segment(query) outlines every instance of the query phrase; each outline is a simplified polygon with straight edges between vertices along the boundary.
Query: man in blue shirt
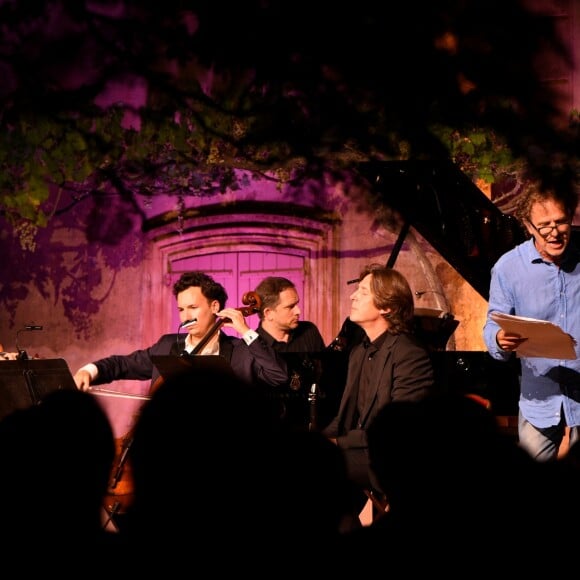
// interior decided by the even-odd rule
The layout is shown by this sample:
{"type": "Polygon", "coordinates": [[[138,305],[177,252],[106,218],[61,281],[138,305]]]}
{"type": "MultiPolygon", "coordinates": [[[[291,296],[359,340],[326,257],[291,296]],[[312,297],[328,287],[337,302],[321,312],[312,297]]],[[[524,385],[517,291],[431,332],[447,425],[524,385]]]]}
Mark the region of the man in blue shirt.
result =
{"type": "MultiPolygon", "coordinates": [[[[482,334],[490,355],[497,360],[506,360],[518,353],[518,348],[527,337],[505,332],[491,318],[492,313],[499,312],[549,321],[559,326],[576,340],[580,341],[580,250],[572,239],[572,225],[578,202],[577,196],[552,190],[544,191],[537,184],[529,183],[521,194],[515,214],[530,235],[530,239],[520,244],[500,257],[492,269],[487,317],[482,334]]],[[[565,434],[566,426],[570,427],[570,445],[577,440],[580,420],[580,347],[576,343],[576,360],[566,360],[522,356],[518,427],[519,444],[533,457],[540,461],[555,459],[565,434]]]]}

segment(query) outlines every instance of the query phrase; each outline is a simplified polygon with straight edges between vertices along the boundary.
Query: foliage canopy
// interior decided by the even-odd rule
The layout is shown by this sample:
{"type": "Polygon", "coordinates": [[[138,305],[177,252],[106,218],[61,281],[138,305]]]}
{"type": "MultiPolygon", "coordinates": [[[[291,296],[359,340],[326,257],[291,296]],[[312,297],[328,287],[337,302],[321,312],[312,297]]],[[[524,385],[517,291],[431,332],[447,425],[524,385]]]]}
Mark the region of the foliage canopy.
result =
{"type": "Polygon", "coordinates": [[[572,176],[576,173],[578,148],[577,125],[570,125],[563,114],[557,84],[544,81],[555,72],[572,69],[572,58],[556,32],[554,17],[529,11],[517,0],[448,0],[428,3],[407,1],[384,7],[368,0],[349,5],[317,6],[303,0],[254,0],[226,4],[200,0],[144,4],[135,0],[52,0],[21,3],[0,0],[0,151],[0,207],[4,216],[24,231],[31,225],[43,227],[53,213],[64,211],[85,198],[118,195],[126,202],[160,193],[184,197],[214,195],[239,188],[239,168],[282,183],[352,171],[360,160],[452,159],[473,178],[492,182],[507,173],[526,171],[548,181],[555,168],[572,176]]]}

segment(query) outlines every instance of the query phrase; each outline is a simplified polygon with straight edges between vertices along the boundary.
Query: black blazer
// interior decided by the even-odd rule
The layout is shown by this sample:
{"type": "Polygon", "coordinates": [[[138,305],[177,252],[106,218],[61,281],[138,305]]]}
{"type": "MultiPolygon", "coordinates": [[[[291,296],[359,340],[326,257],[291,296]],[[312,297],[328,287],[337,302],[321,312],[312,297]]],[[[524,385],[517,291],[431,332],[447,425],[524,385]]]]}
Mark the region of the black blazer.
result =
{"type": "MultiPolygon", "coordinates": [[[[220,331],[219,342],[220,356],[224,357],[230,364],[235,375],[239,378],[251,385],[276,387],[285,384],[288,378],[287,368],[283,359],[259,337],[248,346],[242,339],[228,335],[220,331]]],[[[151,379],[151,387],[159,379],[160,373],[153,363],[151,357],[157,355],[181,354],[184,347],[184,335],[174,334],[162,335],[156,343],[145,349],[137,350],[127,355],[113,355],[94,362],[98,370],[98,377],[94,380],[94,385],[109,383],[116,380],[144,380],[151,379]]]]}
{"type": "Polygon", "coordinates": [[[386,338],[378,352],[374,356],[377,366],[381,370],[373,379],[374,396],[367,399],[365,408],[358,419],[356,412],[360,372],[366,352],[364,344],[360,343],[353,347],[349,357],[346,383],[337,414],[323,432],[327,437],[336,438],[341,448],[367,448],[366,429],[382,407],[396,400],[418,400],[431,395],[434,391],[434,374],[431,359],[428,352],[412,335],[404,334],[397,335],[387,334],[386,338]]]}

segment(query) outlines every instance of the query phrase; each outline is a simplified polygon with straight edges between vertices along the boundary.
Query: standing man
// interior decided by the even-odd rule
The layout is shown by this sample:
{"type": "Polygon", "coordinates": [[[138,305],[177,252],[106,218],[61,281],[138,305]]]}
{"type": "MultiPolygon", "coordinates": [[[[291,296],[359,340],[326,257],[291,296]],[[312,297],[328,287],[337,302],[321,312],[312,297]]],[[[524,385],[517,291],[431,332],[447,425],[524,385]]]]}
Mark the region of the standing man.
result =
{"type": "MultiPolygon", "coordinates": [[[[497,312],[545,320],[556,324],[578,341],[580,340],[580,249],[571,241],[572,225],[578,202],[576,195],[550,190],[544,191],[535,183],[530,182],[522,192],[515,214],[529,234],[529,239],[501,256],[492,269],[487,317],[482,336],[490,354],[494,359],[506,361],[515,354],[526,337],[504,331],[491,318],[492,313],[497,312]]],[[[576,360],[521,357],[521,372],[518,427],[519,444],[534,458],[540,461],[555,459],[564,436],[566,426],[570,426],[570,444],[577,440],[580,421],[580,348],[576,344],[576,360]]]]}
{"type": "Polygon", "coordinates": [[[414,401],[426,398],[434,392],[434,372],[428,351],[412,334],[414,315],[414,304],[412,292],[405,277],[397,271],[378,264],[371,264],[363,269],[360,275],[357,289],[351,295],[350,320],[360,326],[365,332],[364,340],[352,348],[349,357],[346,384],[337,414],[323,432],[326,436],[335,441],[344,453],[350,478],[354,485],[353,512],[357,514],[362,510],[367,499],[365,491],[382,491],[369,467],[367,440],[367,428],[382,407],[394,401],[414,401]]]}
{"type": "Polygon", "coordinates": [[[269,345],[264,342],[257,333],[248,326],[242,312],[235,308],[226,308],[227,294],[223,286],[201,271],[185,272],[174,285],[172,294],[176,297],[181,326],[188,329],[184,339],[180,334],[164,334],[153,346],[124,355],[113,355],[85,365],[75,373],[74,380],[79,389],[88,390],[90,386],[125,379],[145,380],[150,379],[152,387],[161,375],[150,357],[157,355],[191,353],[201,341],[207,339],[207,335],[220,318],[223,322],[223,327],[232,328],[240,334],[241,338],[230,336],[218,330],[211,336],[197,355],[220,355],[229,362],[235,375],[251,386],[276,387],[283,385],[287,379],[287,370],[284,362],[269,345]]]}
{"type": "MultiPolygon", "coordinates": [[[[311,388],[318,383],[322,372],[320,359],[308,355],[315,353],[319,353],[325,350],[325,343],[319,330],[313,322],[300,320],[299,296],[294,283],[285,277],[270,276],[263,279],[255,289],[261,301],[259,313],[260,321],[257,331],[266,344],[282,355],[288,366],[287,388],[281,391],[281,413],[286,422],[295,426],[305,426],[309,417],[308,408],[308,399],[311,388]]],[[[319,392],[312,395],[318,398],[319,392]]]]}

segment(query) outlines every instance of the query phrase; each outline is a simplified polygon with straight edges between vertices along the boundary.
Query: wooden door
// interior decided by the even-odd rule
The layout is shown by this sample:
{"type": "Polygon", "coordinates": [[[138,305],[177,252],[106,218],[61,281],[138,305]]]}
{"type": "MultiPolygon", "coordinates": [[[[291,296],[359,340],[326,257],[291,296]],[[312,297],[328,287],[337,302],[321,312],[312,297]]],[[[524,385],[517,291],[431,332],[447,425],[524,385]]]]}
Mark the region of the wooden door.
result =
{"type": "MultiPolygon", "coordinates": [[[[182,273],[194,270],[200,270],[210,275],[225,288],[228,295],[228,306],[238,307],[242,305],[241,300],[245,292],[255,289],[261,280],[268,276],[281,276],[290,279],[296,286],[300,299],[304,298],[304,258],[293,254],[277,252],[245,251],[238,252],[219,252],[181,257],[171,263],[171,284],[175,283],[182,273]]],[[[175,308],[172,319],[172,328],[179,328],[179,316],[175,308]]],[[[258,324],[257,316],[253,316],[248,322],[250,327],[256,328],[258,324]]]]}

